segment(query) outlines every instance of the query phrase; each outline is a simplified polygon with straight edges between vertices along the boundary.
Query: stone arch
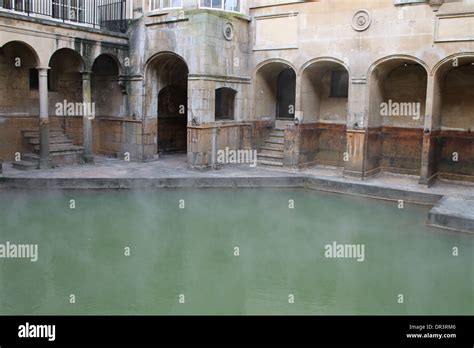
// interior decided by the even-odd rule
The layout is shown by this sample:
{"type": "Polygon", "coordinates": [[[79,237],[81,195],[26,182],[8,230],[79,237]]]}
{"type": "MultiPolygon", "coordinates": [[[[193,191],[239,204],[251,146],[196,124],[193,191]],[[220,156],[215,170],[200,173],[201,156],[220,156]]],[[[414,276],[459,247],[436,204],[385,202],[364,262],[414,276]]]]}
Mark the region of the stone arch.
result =
{"type": "Polygon", "coordinates": [[[36,50],[30,45],[22,41],[14,40],[5,43],[0,48],[0,69],[2,73],[2,77],[0,80],[0,95],[2,95],[0,106],[0,115],[12,117],[22,117],[37,116],[39,113],[39,93],[30,93],[39,90],[38,69],[40,60],[36,50]]]}
{"type": "Polygon", "coordinates": [[[314,161],[318,164],[344,167],[344,153],[347,149],[346,128],[349,104],[349,71],[346,65],[340,60],[329,57],[322,57],[310,60],[302,66],[299,73],[301,77],[300,81],[302,121],[313,129],[312,148],[314,155],[314,161]]]}
{"type": "Polygon", "coordinates": [[[188,65],[184,59],[176,53],[165,51],[153,55],[147,62],[145,68],[145,79],[144,83],[145,91],[145,117],[157,119],[157,152],[184,152],[187,148],[188,79],[189,71],[188,65]]]}
{"type": "Polygon", "coordinates": [[[423,141],[423,133],[425,114],[429,70],[427,64],[418,58],[407,55],[392,55],[378,60],[372,64],[368,71],[368,85],[367,104],[368,110],[367,123],[362,126],[368,129],[368,146],[367,161],[370,165],[368,170],[383,170],[398,173],[420,175],[423,141]]]}
{"type": "Polygon", "coordinates": [[[92,102],[94,102],[97,116],[122,117],[126,114],[126,88],[120,78],[121,67],[115,56],[105,53],[96,57],[92,65],[91,73],[92,102]]]}
{"type": "MultiPolygon", "coordinates": [[[[60,48],[51,55],[49,62],[49,101],[50,115],[56,115],[55,105],[66,102],[69,103],[83,103],[82,74],[85,68],[85,64],[82,56],[75,50],[68,48],[60,48]]],[[[78,143],[80,137],[78,135],[78,143]]]]}
{"type": "Polygon", "coordinates": [[[346,65],[341,61],[335,58],[325,57],[313,59],[304,64],[299,72],[301,79],[301,107],[303,114],[303,122],[324,122],[346,124],[349,104],[349,89],[350,72],[346,65]]]}
{"type": "Polygon", "coordinates": [[[27,55],[26,59],[30,66],[35,67],[39,67],[40,63],[40,59],[38,54],[34,47],[33,47],[28,43],[18,40],[13,40],[4,43],[0,48],[2,50],[9,49],[7,48],[12,47],[13,52],[16,47],[20,58],[22,58],[21,55],[27,55]],[[30,57],[27,56],[30,55],[30,57]]]}
{"type": "Polygon", "coordinates": [[[286,60],[280,59],[270,59],[258,64],[255,70],[254,75],[255,105],[255,119],[262,119],[294,118],[295,114],[296,92],[296,70],[294,66],[286,60]],[[285,81],[280,80],[285,78],[285,81]]]}
{"type": "Polygon", "coordinates": [[[440,177],[449,179],[458,180],[474,181],[474,91],[474,53],[465,52],[448,56],[437,63],[432,70],[434,87],[433,102],[432,131],[437,138],[436,147],[436,166],[440,177]]]}

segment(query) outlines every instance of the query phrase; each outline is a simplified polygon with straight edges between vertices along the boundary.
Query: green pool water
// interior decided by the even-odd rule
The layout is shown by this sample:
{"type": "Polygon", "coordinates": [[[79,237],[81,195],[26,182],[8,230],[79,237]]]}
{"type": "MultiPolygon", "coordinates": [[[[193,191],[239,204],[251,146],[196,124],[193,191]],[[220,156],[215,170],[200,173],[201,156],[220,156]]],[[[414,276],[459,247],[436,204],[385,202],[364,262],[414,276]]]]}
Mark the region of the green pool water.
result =
{"type": "Polygon", "coordinates": [[[203,190],[99,191],[0,191],[0,243],[38,244],[38,262],[27,259],[0,259],[0,314],[341,314],[474,314],[474,236],[448,232],[424,226],[429,207],[409,205],[400,210],[396,203],[308,190],[280,189],[203,190]],[[352,258],[327,258],[325,246],[334,243],[364,245],[364,259],[361,263],[352,258]],[[459,256],[453,256],[453,247],[459,248],[459,256]],[[75,303],[70,303],[70,294],[75,294],[75,303]],[[75,209],[70,208],[71,199],[75,200],[75,209]],[[180,210],[180,200],[184,200],[185,208],[180,210]],[[294,209],[289,209],[290,200],[294,200],[294,209]]]}

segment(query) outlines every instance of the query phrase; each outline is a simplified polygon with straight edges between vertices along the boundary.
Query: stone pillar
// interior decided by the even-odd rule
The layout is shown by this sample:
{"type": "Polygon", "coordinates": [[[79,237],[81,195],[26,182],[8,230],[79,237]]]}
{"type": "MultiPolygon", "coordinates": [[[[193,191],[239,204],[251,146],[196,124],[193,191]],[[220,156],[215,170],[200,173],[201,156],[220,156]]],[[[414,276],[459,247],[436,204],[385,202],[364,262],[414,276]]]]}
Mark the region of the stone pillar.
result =
{"type": "Polygon", "coordinates": [[[369,120],[366,103],[366,97],[367,79],[363,76],[352,78],[350,82],[349,99],[349,106],[346,136],[347,138],[347,148],[344,157],[345,166],[344,171],[344,175],[363,179],[365,174],[365,160],[367,155],[368,121],[369,120]]]}
{"type": "Polygon", "coordinates": [[[37,68],[38,72],[39,84],[39,96],[40,110],[39,115],[40,153],[39,168],[44,169],[51,167],[50,166],[49,125],[49,117],[48,94],[48,72],[49,68],[39,67],[41,68],[37,68]]]}
{"type": "Polygon", "coordinates": [[[421,184],[430,186],[434,181],[436,179],[438,170],[437,164],[438,133],[437,129],[439,125],[440,94],[439,83],[435,77],[431,75],[428,75],[427,90],[425,113],[425,122],[423,136],[423,143],[421,165],[420,178],[419,183],[421,184]]]}
{"type": "MultiPolygon", "coordinates": [[[[93,117],[90,115],[84,114],[83,119],[83,136],[84,158],[84,162],[90,164],[94,164],[93,149],[93,140],[92,123],[93,117]]],[[[91,110],[92,101],[91,90],[91,71],[84,71],[82,74],[83,96],[83,102],[86,109],[91,110]]]]}
{"type": "Polygon", "coordinates": [[[296,81],[295,102],[295,119],[297,124],[298,124],[304,121],[303,119],[302,100],[302,76],[300,75],[296,75],[296,81]]]}

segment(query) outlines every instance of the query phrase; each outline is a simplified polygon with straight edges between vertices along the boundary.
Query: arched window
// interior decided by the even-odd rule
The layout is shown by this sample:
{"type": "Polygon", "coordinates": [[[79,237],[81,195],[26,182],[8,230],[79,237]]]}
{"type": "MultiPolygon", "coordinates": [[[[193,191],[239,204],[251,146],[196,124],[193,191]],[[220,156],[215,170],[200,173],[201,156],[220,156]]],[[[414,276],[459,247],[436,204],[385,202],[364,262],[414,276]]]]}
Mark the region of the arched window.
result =
{"type": "Polygon", "coordinates": [[[235,102],[235,97],[237,93],[236,91],[230,88],[225,88],[220,88],[216,89],[215,94],[215,120],[234,120],[235,102]]]}

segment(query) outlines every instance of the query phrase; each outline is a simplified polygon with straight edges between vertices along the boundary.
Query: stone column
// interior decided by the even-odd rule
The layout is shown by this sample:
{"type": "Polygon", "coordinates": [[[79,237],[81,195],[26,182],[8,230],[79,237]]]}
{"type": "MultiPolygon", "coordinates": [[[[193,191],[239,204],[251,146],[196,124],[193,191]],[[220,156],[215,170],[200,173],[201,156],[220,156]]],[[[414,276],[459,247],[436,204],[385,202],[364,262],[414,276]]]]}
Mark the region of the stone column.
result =
{"type": "Polygon", "coordinates": [[[39,67],[38,69],[37,67],[39,79],[39,100],[40,106],[39,119],[39,127],[40,153],[39,168],[44,169],[51,167],[50,166],[49,125],[49,117],[48,94],[48,72],[49,68],[39,67]]]}
{"type": "MultiPolygon", "coordinates": [[[[93,142],[92,121],[94,117],[85,113],[83,116],[83,136],[84,158],[84,162],[90,164],[94,164],[93,149],[93,142]]],[[[91,86],[91,71],[84,71],[82,74],[83,96],[84,109],[93,110],[91,106],[92,105],[91,86]]]]}
{"type": "Polygon", "coordinates": [[[344,175],[361,179],[365,177],[366,166],[368,131],[369,131],[368,122],[369,117],[366,104],[367,80],[365,76],[358,76],[351,79],[349,98],[349,106],[346,135],[347,139],[347,149],[343,159],[345,163],[344,175]]]}
{"type": "Polygon", "coordinates": [[[303,117],[302,102],[302,76],[300,75],[296,75],[296,81],[295,102],[295,115],[294,113],[295,119],[296,119],[298,124],[302,121],[303,117]]]}
{"type": "Polygon", "coordinates": [[[428,75],[427,90],[425,113],[425,120],[423,136],[423,143],[421,164],[420,179],[418,183],[429,186],[436,180],[438,170],[437,165],[438,132],[439,122],[440,97],[439,83],[435,77],[431,75],[428,75]]]}

